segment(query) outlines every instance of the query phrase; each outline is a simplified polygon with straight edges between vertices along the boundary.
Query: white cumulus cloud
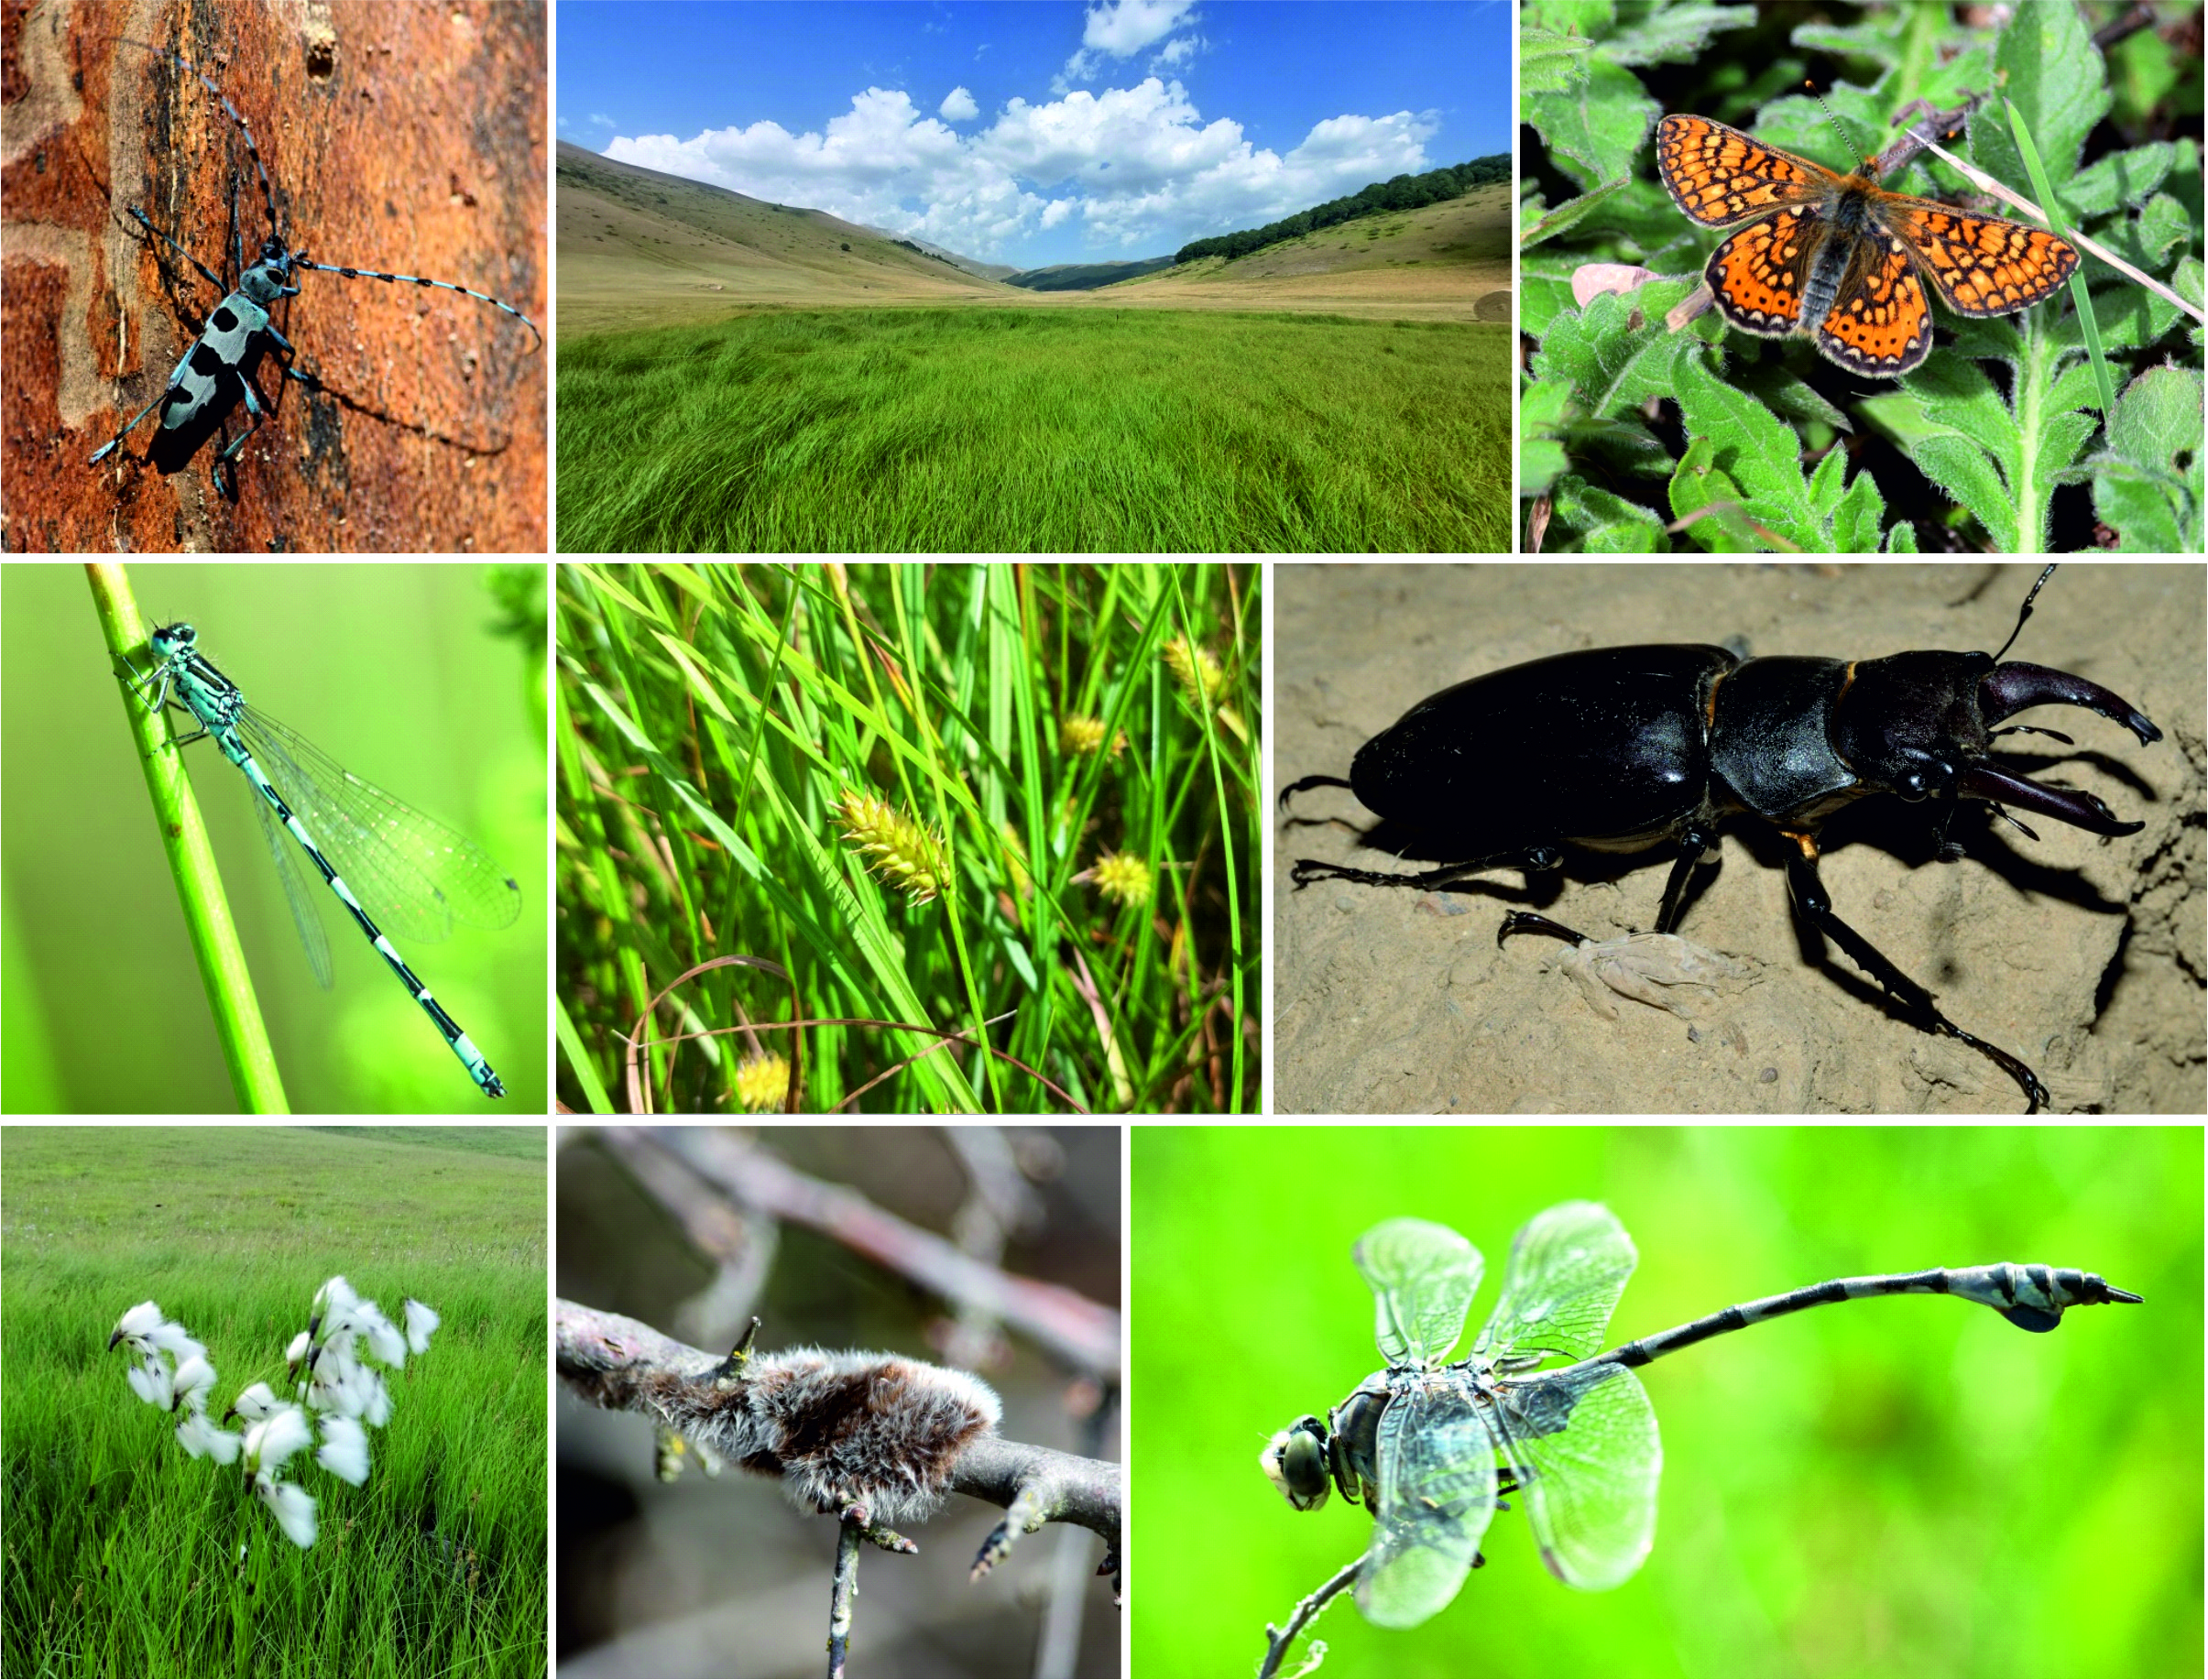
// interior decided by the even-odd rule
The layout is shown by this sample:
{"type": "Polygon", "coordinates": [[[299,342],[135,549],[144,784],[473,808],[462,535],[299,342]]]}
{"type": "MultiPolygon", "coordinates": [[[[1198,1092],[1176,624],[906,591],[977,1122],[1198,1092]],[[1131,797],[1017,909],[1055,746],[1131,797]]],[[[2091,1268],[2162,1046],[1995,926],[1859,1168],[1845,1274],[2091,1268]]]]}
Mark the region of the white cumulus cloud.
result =
{"type": "MultiPolygon", "coordinates": [[[[1345,114],[1318,122],[1285,154],[1253,145],[1235,120],[1203,117],[1181,82],[1149,76],[1131,87],[1073,92],[1037,105],[1014,97],[988,126],[963,136],[939,118],[967,120],[980,114],[969,92],[956,88],[930,117],[902,91],[869,87],[820,129],[794,135],[771,120],[705,132],[686,140],[667,135],[618,137],[605,148],[607,157],[714,184],[768,202],[812,207],[976,256],[993,257],[1036,234],[1061,227],[1079,214],[1089,244],[1164,255],[1193,238],[1256,225],[1391,176],[1431,168],[1424,148],[1439,126],[1435,113],[1345,114]]],[[[1145,5],[1154,15],[1174,8],[1168,0],[1122,0],[1114,16],[1145,5]]]]}
{"type": "MultiPolygon", "coordinates": [[[[1102,0],[1086,12],[1082,48],[1071,56],[1053,83],[1053,91],[1064,94],[1074,83],[1093,80],[1106,59],[1127,60],[1174,33],[1185,21],[1193,21],[1194,0],[1102,0]]],[[[1187,40],[1170,42],[1151,68],[1170,67],[1185,60],[1195,49],[1187,40]]]]}
{"type": "Polygon", "coordinates": [[[1087,12],[1083,45],[1124,60],[1171,34],[1193,9],[1193,0],[1105,0],[1087,12]]]}

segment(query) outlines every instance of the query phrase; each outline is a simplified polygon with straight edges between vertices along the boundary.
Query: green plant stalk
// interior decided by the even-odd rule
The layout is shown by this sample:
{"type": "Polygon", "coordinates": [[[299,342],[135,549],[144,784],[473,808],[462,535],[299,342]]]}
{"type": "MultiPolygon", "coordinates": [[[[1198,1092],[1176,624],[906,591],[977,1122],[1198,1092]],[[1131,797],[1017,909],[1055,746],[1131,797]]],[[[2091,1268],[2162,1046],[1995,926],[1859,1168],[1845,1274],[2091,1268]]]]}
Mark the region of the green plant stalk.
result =
{"type": "MultiPolygon", "coordinates": [[[[2106,360],[2082,264],[2067,279],[2100,395],[2104,431],[2116,401],[2113,372],[2106,360]]],[[[2013,100],[2004,100],[2008,122],[2050,231],[2076,247],[2035,144],[2013,100]]]]}
{"type": "Polygon", "coordinates": [[[148,708],[123,671],[149,653],[147,631],[135,603],[126,567],[98,562],[86,567],[96,611],[116,673],[130,728],[137,744],[151,802],[224,1059],[243,1113],[287,1115],[290,1112],[271,1043],[188,773],[164,724],[164,714],[148,708]]]}
{"type": "MultiPolygon", "coordinates": [[[[917,690],[923,670],[914,643],[911,602],[905,590],[893,590],[909,682],[915,685],[910,709],[925,742],[929,772],[928,801],[951,857],[943,896],[943,916],[954,945],[959,980],[967,997],[969,1012],[968,1030],[977,1043],[987,1043],[986,1012],[973,978],[973,962],[963,924],[964,892],[958,868],[958,845],[941,790],[958,779],[945,771],[942,743],[917,690]]],[[[978,1063],[990,1091],[992,1112],[1004,1111],[1001,1066],[995,1057],[981,1056],[978,1063]]],[[[901,572],[899,579],[924,585],[924,569],[915,566],[901,572]]],[[[901,772],[901,783],[911,789],[901,772]]]]}
{"type": "MultiPolygon", "coordinates": [[[[1203,693],[1199,718],[1209,771],[1220,814],[1219,834],[1228,900],[1228,926],[1231,955],[1230,982],[1233,1001],[1231,1020],[1239,1025],[1233,1034],[1230,1106],[1239,1108],[1244,1076],[1244,1033],[1238,1029],[1242,1014],[1242,982],[1241,919],[1230,813],[1233,808],[1228,796],[1221,749],[1214,722],[1219,700],[1203,693]]],[[[1170,573],[1184,633],[1196,647],[1195,619],[1181,591],[1181,578],[1177,572],[1170,573]]],[[[1200,1019],[1203,1004],[1201,982],[1190,950],[1191,1018],[1200,1019]]],[[[1203,690],[1201,660],[1194,660],[1197,685],[1203,690]]],[[[1184,926],[1187,909],[1184,898],[1184,926]]]]}

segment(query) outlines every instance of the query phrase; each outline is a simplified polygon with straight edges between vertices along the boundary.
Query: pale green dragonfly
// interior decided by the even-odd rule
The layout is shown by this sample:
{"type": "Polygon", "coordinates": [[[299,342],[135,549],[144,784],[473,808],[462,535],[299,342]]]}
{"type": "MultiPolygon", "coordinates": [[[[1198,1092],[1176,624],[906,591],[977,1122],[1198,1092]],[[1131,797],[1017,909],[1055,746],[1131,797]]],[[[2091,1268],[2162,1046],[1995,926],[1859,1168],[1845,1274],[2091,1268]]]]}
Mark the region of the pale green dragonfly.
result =
{"type": "Polygon", "coordinates": [[[1709,1337],[1824,1304],[1899,1293],[1947,1293],[1986,1304],[2026,1331],[2051,1331],[2068,1306],[2142,1301],[2090,1272],[2033,1265],[2005,1264],[1838,1280],[1751,1302],[1601,1353],[1595,1352],[1638,1258],[1629,1236],[1607,1207],[1583,1200],[1551,1207],[1523,1227],[1514,1244],[1499,1303],[1467,1358],[1449,1364],[1483,1273],[1481,1252],[1452,1228],[1406,1217],[1377,1225],[1356,1243],[1352,1258],[1376,1296],[1378,1347],[1387,1361],[1320,1421],[1308,1413],[1274,1435],[1260,1457],[1262,1471],[1295,1509],[1317,1510],[1332,1486],[1375,1514],[1372,1543],[1359,1569],[1354,1596],[1367,1619],[1384,1628],[1413,1628],[1446,1608],[1481,1558],[1480,1544],[1503,1496],[1522,1495],[1545,1563],[1561,1581],[1591,1591],[1618,1587],[1637,1570],[1652,1547],[1662,1448],[1650,1401],[1632,1369],[1709,1337]]]}

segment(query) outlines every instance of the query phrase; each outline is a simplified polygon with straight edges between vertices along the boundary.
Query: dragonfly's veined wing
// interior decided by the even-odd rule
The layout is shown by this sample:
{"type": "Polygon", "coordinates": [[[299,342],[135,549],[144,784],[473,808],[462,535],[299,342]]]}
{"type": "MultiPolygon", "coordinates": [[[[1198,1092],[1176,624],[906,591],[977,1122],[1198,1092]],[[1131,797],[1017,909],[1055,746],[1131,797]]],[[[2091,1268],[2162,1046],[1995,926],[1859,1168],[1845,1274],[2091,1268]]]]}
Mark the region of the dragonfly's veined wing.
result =
{"type": "Polygon", "coordinates": [[[1656,1422],[1645,1391],[1631,1369],[1612,1363],[1504,1381],[1500,1385],[1493,1413],[1546,1564],[1559,1579],[1576,1587],[1597,1591],[1619,1586],[1637,1570],[1652,1547],[1662,1454],[1656,1422]]]}
{"type": "Polygon", "coordinates": [[[1472,1349],[1475,1360],[1536,1362],[1540,1355],[1556,1355],[1575,1362],[1598,1351],[1612,1314],[1638,1260],[1635,1248],[1614,1215],[1599,1204],[1579,1200],[1547,1209],[1524,1226],[1514,1240],[1498,1305],[1472,1349]]]}
{"type": "Polygon", "coordinates": [[[1377,1450],[1380,1496],[1372,1544],[1355,1587],[1355,1599],[1369,1620],[1383,1628],[1405,1629],[1424,1622],[1452,1601],[1474,1561],[1495,1507],[1497,1478],[1493,1441],[1472,1385],[1459,1375],[1419,1374],[1409,1378],[1391,1401],[1380,1422],[1377,1450]]]}
{"type": "Polygon", "coordinates": [[[1399,1217],[1382,1223],[1361,1237],[1353,1249],[1353,1260],[1374,1293],[1376,1303],[1376,1342],[1391,1367],[1438,1368],[1459,1341],[1484,1266],[1478,1249],[1458,1232],[1436,1223],[1399,1217]]]}

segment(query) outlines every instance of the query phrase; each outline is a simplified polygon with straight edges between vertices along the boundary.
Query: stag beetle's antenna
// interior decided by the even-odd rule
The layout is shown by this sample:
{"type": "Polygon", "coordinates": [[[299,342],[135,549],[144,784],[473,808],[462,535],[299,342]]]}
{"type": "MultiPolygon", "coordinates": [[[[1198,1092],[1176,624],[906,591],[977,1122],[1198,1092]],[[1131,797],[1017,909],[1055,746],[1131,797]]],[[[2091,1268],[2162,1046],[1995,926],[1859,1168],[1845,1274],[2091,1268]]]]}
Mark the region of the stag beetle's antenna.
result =
{"type": "Polygon", "coordinates": [[[2034,599],[2056,569],[2056,563],[2050,563],[2043,571],[2024,599],[2016,626],[2009,637],[1994,657],[1996,664],[2017,638],[2032,612],[2034,599]]]}

